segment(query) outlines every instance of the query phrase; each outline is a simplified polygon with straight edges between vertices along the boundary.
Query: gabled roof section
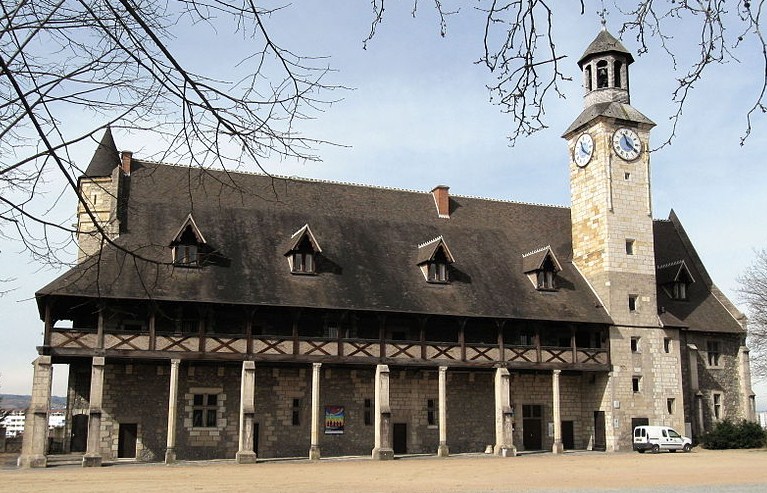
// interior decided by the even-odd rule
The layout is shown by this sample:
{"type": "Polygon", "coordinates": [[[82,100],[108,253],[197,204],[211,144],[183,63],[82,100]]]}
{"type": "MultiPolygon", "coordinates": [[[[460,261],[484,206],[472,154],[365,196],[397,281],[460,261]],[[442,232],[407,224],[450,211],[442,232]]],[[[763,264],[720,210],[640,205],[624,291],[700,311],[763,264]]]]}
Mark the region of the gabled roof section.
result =
{"type": "Polygon", "coordinates": [[[680,259],[656,267],[656,278],[658,283],[662,285],[668,284],[686,279],[687,283],[694,283],[695,280],[685,262],[686,261],[680,259]]]}
{"type": "Polygon", "coordinates": [[[110,176],[113,170],[120,165],[120,155],[115,144],[110,127],[107,127],[101,140],[83,176],[92,178],[99,177],[106,177],[110,176]]]}
{"type": "Polygon", "coordinates": [[[301,242],[307,237],[315,253],[321,253],[322,249],[319,244],[307,223],[294,233],[291,236],[285,244],[286,249],[285,252],[285,256],[298,249],[301,242]]]}
{"type": "Polygon", "coordinates": [[[190,228],[196,239],[197,244],[206,244],[207,242],[202,234],[193,217],[191,213],[190,213],[176,234],[174,238],[170,243],[170,247],[182,243],[182,238],[186,232],[187,228],[190,228]]]}
{"type": "Polygon", "coordinates": [[[607,29],[603,28],[587,48],[579,60],[578,63],[581,67],[586,60],[596,55],[609,52],[618,53],[626,56],[628,65],[634,61],[632,54],[623,46],[621,42],[612,35],[607,29]]]}
{"type": "Polygon", "coordinates": [[[547,258],[549,258],[554,266],[556,272],[562,271],[562,266],[554,254],[550,245],[546,246],[529,252],[522,255],[523,260],[522,264],[524,273],[528,273],[541,270],[544,268],[544,264],[547,258]]]}
{"type": "Polygon", "coordinates": [[[741,334],[745,332],[743,325],[745,318],[713,283],[698,254],[676,215],[672,209],[668,220],[655,220],[653,225],[655,244],[655,262],[658,267],[657,273],[660,286],[664,280],[673,279],[682,274],[684,268],[689,276],[697,282],[687,287],[687,300],[674,300],[665,289],[657,288],[658,306],[663,324],[685,327],[690,331],[720,333],[737,333],[741,334]]]}
{"type": "Polygon", "coordinates": [[[441,235],[433,239],[418,245],[418,252],[417,265],[419,265],[434,260],[440,249],[442,250],[446,258],[449,263],[454,263],[455,260],[442,235],[441,235]]]}

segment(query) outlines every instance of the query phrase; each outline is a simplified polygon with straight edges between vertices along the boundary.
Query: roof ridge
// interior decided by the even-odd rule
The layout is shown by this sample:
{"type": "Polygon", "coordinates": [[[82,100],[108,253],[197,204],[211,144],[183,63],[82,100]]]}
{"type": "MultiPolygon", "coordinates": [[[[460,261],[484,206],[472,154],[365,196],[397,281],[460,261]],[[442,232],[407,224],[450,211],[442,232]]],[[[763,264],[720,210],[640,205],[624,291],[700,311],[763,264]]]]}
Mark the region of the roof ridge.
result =
{"type": "Polygon", "coordinates": [[[545,246],[524,254],[522,256],[523,258],[531,255],[539,253],[548,249],[548,250],[552,249],[550,244],[545,246]]]}
{"type": "Polygon", "coordinates": [[[442,235],[439,235],[433,239],[425,242],[418,245],[418,248],[422,248],[430,244],[440,240],[444,241],[444,239],[442,235]]]}
{"type": "MultiPolygon", "coordinates": [[[[324,179],[300,177],[295,175],[285,175],[262,173],[254,171],[240,170],[231,170],[216,168],[197,168],[207,171],[213,171],[225,173],[235,173],[244,175],[266,177],[302,182],[317,183],[350,186],[380,190],[396,191],[408,193],[425,194],[431,194],[431,191],[359,183],[348,181],[337,181],[324,179]]],[[[571,207],[564,205],[540,203],[498,198],[484,197],[473,195],[467,195],[455,194],[450,197],[466,198],[491,202],[536,206],[543,207],[548,207],[560,209],[569,209],[571,207]]],[[[142,159],[136,159],[145,163],[176,168],[188,168],[188,165],[167,163],[142,159]]]]}

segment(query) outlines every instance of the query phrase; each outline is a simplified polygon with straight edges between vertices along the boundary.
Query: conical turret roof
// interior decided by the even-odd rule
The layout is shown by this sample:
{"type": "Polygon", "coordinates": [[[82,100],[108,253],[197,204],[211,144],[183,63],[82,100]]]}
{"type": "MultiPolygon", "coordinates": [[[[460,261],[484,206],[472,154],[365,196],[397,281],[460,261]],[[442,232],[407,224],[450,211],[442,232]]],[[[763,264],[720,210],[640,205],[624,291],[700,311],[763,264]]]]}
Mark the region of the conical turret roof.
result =
{"type": "Polygon", "coordinates": [[[89,177],[103,177],[110,176],[115,167],[119,166],[120,162],[120,155],[117,149],[110,129],[108,126],[86,170],[84,176],[89,177]]]}

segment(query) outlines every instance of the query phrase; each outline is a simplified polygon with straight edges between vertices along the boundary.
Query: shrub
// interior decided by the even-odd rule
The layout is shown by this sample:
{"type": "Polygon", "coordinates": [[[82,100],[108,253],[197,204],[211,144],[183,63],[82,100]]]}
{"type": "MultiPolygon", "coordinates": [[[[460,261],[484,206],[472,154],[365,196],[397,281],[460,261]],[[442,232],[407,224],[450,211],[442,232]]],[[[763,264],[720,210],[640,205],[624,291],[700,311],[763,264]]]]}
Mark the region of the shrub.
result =
{"type": "Polygon", "coordinates": [[[712,430],[704,435],[702,439],[702,444],[704,448],[711,449],[730,449],[759,448],[764,446],[767,439],[767,432],[757,423],[744,420],[737,424],[728,420],[724,420],[716,424],[712,430]]]}

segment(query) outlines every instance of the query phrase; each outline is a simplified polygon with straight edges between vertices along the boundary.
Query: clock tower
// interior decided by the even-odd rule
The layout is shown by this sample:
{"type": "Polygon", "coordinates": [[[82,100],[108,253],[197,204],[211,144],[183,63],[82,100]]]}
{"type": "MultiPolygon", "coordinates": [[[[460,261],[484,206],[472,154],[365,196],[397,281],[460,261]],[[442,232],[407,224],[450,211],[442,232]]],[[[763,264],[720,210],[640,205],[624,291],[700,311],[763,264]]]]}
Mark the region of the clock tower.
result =
{"type": "Polygon", "coordinates": [[[573,261],[592,285],[617,325],[658,327],[657,306],[655,296],[655,268],[650,184],[649,133],[654,123],[630,105],[629,80],[629,67],[634,58],[619,41],[603,28],[579,60],[585,90],[584,109],[562,136],[567,140],[570,153],[571,214],[573,250],[573,261]]]}
{"type": "Polygon", "coordinates": [[[631,442],[625,431],[639,424],[648,423],[684,429],[683,413],[673,411],[675,405],[683,406],[679,329],[662,328],[658,313],[650,176],[649,136],[654,123],[630,105],[629,70],[634,58],[619,41],[603,28],[579,60],[585,90],[583,111],[563,134],[568,143],[571,192],[571,211],[573,262],[592,286],[613,321],[609,331],[611,372],[595,376],[594,430],[605,429],[606,450],[618,450],[622,443],[631,442]]]}

